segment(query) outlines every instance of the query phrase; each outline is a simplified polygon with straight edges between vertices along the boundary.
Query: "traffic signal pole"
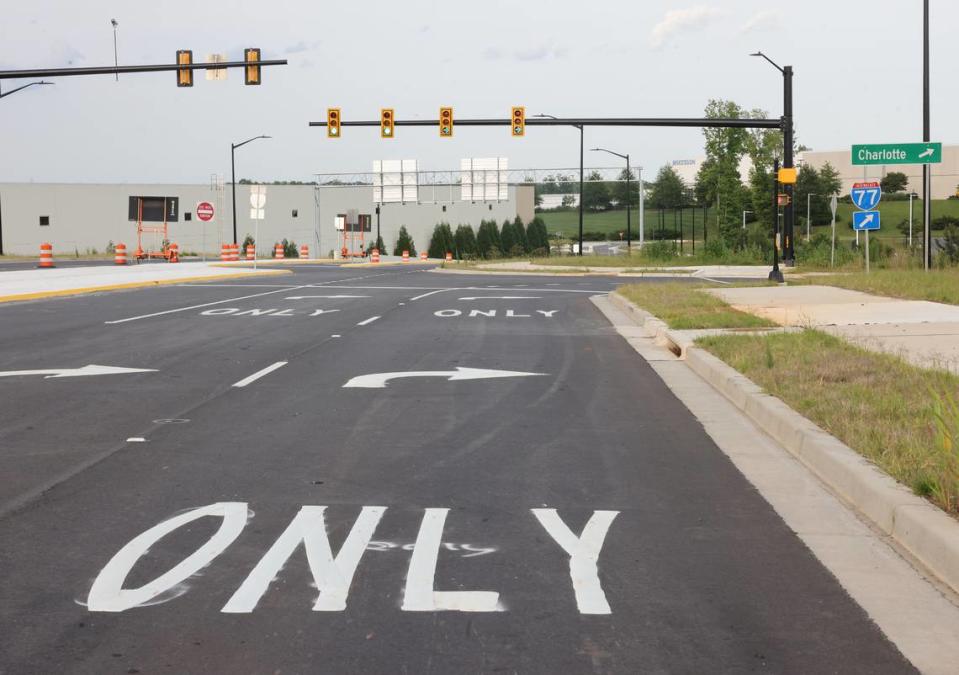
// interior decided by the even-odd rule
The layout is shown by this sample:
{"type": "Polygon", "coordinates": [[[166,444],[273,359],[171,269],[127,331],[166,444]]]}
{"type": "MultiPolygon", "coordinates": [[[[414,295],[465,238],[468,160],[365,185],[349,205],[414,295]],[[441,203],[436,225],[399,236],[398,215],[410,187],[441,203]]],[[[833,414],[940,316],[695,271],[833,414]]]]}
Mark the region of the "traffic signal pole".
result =
{"type": "MultiPolygon", "coordinates": [[[[784,168],[791,169],[795,167],[794,160],[794,131],[793,108],[793,66],[785,66],[783,70],[784,86],[784,117],[783,121],[784,147],[784,168]]],[[[789,267],[795,266],[795,254],[794,239],[795,223],[794,184],[786,184],[784,188],[788,199],[784,212],[784,233],[783,252],[784,264],[789,267]]]]}
{"type": "MultiPolygon", "coordinates": [[[[930,61],[929,0],[924,0],[923,29],[923,141],[927,143],[931,141],[930,90],[930,61]]],[[[923,247],[924,267],[927,271],[931,269],[933,263],[932,252],[931,219],[932,194],[931,185],[931,168],[930,164],[923,164],[923,218],[924,224],[923,247]]]]}

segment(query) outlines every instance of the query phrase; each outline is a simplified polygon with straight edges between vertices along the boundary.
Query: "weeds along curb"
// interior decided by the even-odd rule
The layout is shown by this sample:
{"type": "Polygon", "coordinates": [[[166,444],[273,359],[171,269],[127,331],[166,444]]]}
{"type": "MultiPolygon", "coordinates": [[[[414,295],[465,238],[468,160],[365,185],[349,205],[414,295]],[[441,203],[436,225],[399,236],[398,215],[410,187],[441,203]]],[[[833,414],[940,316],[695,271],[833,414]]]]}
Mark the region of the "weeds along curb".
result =
{"type": "MultiPolygon", "coordinates": [[[[681,348],[687,365],[805,465],[836,493],[851,504],[877,527],[896,541],[955,591],[959,593],[959,522],[913,493],[852,449],[792,409],[779,399],[763,392],[758,385],[704,349],[686,344],[681,348]]],[[[663,323],[615,292],[609,295],[612,302],[631,316],[658,340],[678,346],[685,341],[671,334],[663,323]]]]}

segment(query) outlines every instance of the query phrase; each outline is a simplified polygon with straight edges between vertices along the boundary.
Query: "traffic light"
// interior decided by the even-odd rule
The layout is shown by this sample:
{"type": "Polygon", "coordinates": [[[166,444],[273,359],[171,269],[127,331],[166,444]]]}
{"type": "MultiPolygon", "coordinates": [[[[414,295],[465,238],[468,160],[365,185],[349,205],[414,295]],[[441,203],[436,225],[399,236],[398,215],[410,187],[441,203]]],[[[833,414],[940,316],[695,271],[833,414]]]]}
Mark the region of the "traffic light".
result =
{"type": "MultiPolygon", "coordinates": [[[[177,87],[193,87],[193,69],[177,69],[177,87]]],[[[176,60],[178,65],[192,65],[193,59],[192,50],[178,50],[176,53],[176,60]]]]}
{"type": "Polygon", "coordinates": [[[340,128],[341,116],[339,108],[329,108],[327,112],[327,134],[329,138],[336,138],[340,137],[340,128]]]}
{"type": "Polygon", "coordinates": [[[440,107],[439,124],[439,133],[440,137],[453,137],[453,107],[440,107]]]}
{"type": "Polygon", "coordinates": [[[511,118],[512,122],[511,128],[512,136],[517,137],[525,136],[525,107],[518,106],[512,108],[511,118]]]}
{"type": "Polygon", "coordinates": [[[386,138],[390,138],[394,137],[394,110],[391,108],[383,108],[381,111],[381,137],[386,138]]]}
{"type": "Polygon", "coordinates": [[[244,50],[244,60],[248,65],[244,67],[246,85],[261,85],[261,67],[257,64],[261,59],[261,50],[258,48],[248,48],[244,50]]]}

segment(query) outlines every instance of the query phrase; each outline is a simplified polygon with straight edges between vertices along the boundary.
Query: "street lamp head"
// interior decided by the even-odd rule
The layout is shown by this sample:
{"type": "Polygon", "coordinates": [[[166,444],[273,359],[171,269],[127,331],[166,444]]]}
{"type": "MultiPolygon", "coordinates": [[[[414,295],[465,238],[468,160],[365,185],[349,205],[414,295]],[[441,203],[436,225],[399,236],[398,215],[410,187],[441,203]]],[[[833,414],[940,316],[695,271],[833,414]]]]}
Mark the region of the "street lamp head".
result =
{"type": "Polygon", "coordinates": [[[111,18],[111,25],[115,28],[119,27],[118,26],[118,23],[116,19],[115,18],[111,18]]]}

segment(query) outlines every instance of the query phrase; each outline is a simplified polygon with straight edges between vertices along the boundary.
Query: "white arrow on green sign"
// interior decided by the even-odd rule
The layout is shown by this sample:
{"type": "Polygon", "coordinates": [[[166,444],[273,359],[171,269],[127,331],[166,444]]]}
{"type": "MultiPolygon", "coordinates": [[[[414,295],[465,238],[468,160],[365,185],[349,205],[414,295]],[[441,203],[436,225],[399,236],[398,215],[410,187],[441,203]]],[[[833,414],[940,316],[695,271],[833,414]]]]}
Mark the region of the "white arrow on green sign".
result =
{"type": "Polygon", "coordinates": [[[938,164],[942,162],[942,143],[906,143],[902,144],[876,144],[856,145],[852,146],[852,165],[930,164],[938,164]]]}

